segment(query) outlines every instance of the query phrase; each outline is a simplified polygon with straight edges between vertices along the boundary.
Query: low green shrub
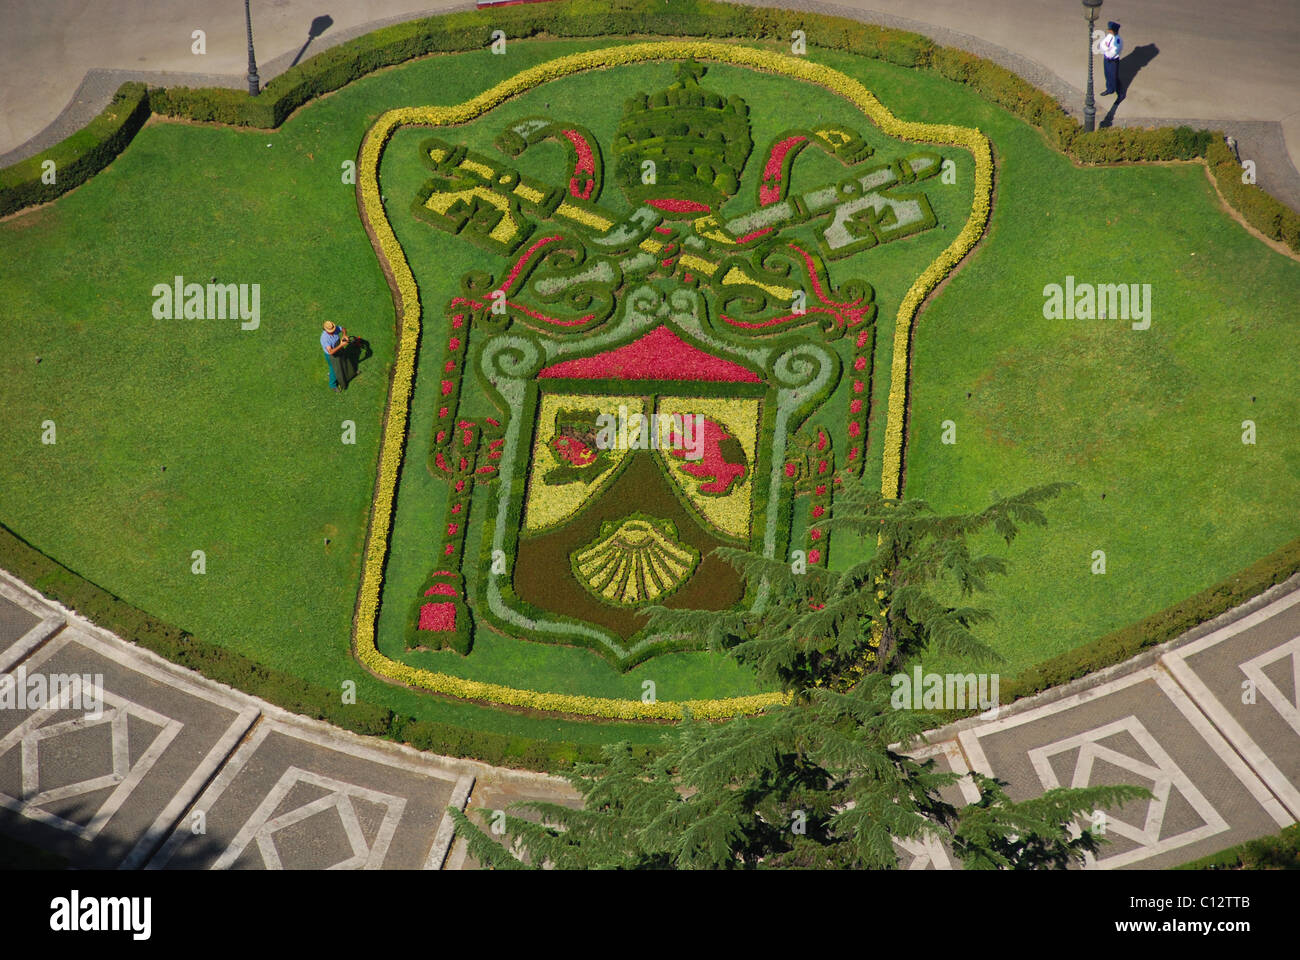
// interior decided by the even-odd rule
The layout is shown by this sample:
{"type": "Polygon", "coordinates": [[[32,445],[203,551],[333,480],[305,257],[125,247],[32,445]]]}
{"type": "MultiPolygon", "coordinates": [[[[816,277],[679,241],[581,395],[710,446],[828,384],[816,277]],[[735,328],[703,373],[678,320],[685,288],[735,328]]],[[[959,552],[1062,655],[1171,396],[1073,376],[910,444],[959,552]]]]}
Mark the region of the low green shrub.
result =
{"type": "Polygon", "coordinates": [[[378,69],[426,55],[486,48],[498,28],[511,40],[536,36],[579,37],[618,35],[704,36],[789,42],[795,29],[804,30],[809,46],[845,50],[909,67],[923,66],[935,45],[919,34],[873,26],[845,18],[810,15],[788,10],[755,8],[698,0],[624,0],[612,3],[576,0],[543,8],[526,5],[445,15],[388,26],[329,49],[271,79],[256,98],[242,91],[179,88],[153,89],[155,111],[164,115],[266,128],[280,125],[297,107],[378,69]]]}
{"type": "Polygon", "coordinates": [[[1079,133],[1072,139],[1070,151],[1077,160],[1086,163],[1113,163],[1120,162],[1186,160],[1204,156],[1209,144],[1220,137],[1210,130],[1194,130],[1186,125],[1176,128],[1155,128],[1111,127],[1085,133],[1079,133]]]}
{"type": "Polygon", "coordinates": [[[1217,135],[1213,132],[1205,129],[1195,130],[1188,126],[1183,125],[1174,129],[1173,143],[1174,155],[1177,159],[1191,159],[1195,157],[1204,157],[1210,143],[1216,139],[1217,135]]]}
{"type": "MultiPolygon", "coordinates": [[[[81,130],[41,154],[0,171],[0,216],[60,196],[104,167],[128,144],[152,110],[162,115],[262,128],[278,127],[297,107],[375,70],[427,54],[481,49],[490,42],[492,30],[502,29],[510,39],[533,36],[578,37],[633,34],[766,40],[788,43],[794,30],[803,29],[810,46],[841,50],[910,67],[930,69],[977,92],[1042,131],[1050,143],[1083,163],[1204,158],[1223,196],[1254,229],[1300,253],[1300,216],[1257,186],[1242,182],[1242,169],[1218,132],[1182,128],[1109,128],[1085,134],[1059,102],[1009,70],[967,52],[937,45],[923,36],[835,17],[695,0],[574,0],[542,9],[530,5],[445,15],[383,28],[318,54],[272,80],[258,97],[230,89],[154,88],[124,83],[107,109],[81,130]],[[56,184],[41,184],[42,162],[53,159],[58,173],[56,184]]],[[[37,589],[119,635],[179,663],[288,709],[370,735],[386,736],[442,753],[549,770],[599,756],[595,747],[482,733],[444,724],[398,718],[382,708],[340,704],[336,691],[307,683],[192,636],[129,605],[49,559],[0,525],[0,565],[37,589]]],[[[1003,701],[1021,698],[1124,660],[1144,648],[1162,643],[1244,601],[1300,570],[1299,539],[1204,593],[1034,668],[1003,685],[1003,701]]]]}
{"type": "Polygon", "coordinates": [[[1243,182],[1244,171],[1222,138],[1218,136],[1207,148],[1205,159],[1220,191],[1229,205],[1236,209],[1249,224],[1271,239],[1279,241],[1300,253],[1300,214],[1279,202],[1256,185],[1243,182]]]}
{"type": "Polygon", "coordinates": [[[220,88],[156,87],[149,91],[152,110],[161,115],[200,121],[267,128],[278,126],[284,117],[277,117],[275,100],[261,96],[251,97],[246,90],[220,88]]]}
{"type": "Polygon", "coordinates": [[[1300,870],[1300,824],[1291,824],[1278,834],[1249,841],[1197,860],[1174,867],[1180,870],[1210,870],[1277,869],[1300,870]]]}
{"type": "Polygon", "coordinates": [[[153,88],[145,94],[139,84],[126,84],[140,100],[111,138],[102,131],[83,138],[96,125],[119,116],[112,106],[91,124],[47,152],[61,151],[59,188],[46,190],[39,179],[39,157],[0,172],[0,215],[53,198],[101,168],[124,147],[151,109],[161,115],[260,128],[276,128],[298,107],[378,69],[426,55],[482,49],[490,43],[493,30],[502,29],[510,40],[535,36],[572,37],[635,35],[729,38],[790,43],[794,30],[803,30],[810,46],[844,51],[908,67],[931,69],[967,87],[1043,131],[1049,142],[1084,164],[1205,157],[1225,198],[1254,228],[1300,253],[1300,216],[1258,187],[1241,183],[1241,169],[1218,135],[1206,130],[1109,128],[1085,134],[1055,99],[1008,69],[970,53],[937,45],[920,34],[866,24],[847,18],[699,0],[572,0],[540,7],[530,4],[444,15],[388,26],[324,51],[272,79],[257,97],[232,89],[153,88]],[[61,173],[73,158],[77,160],[70,180],[61,173]]]}
{"type": "Polygon", "coordinates": [[[995,63],[958,49],[932,46],[926,66],[953,81],[975,88],[981,95],[1028,122],[1040,125],[1048,115],[1064,112],[1057,101],[1013,72],[995,63]]]}
{"type": "Polygon", "coordinates": [[[43,152],[0,171],[0,217],[26,207],[47,202],[74,188],[104,168],[123,150],[150,115],[149,97],[144,84],[127,82],[119,88],[109,105],[83,128],[43,152]],[[54,183],[46,183],[44,174],[52,160],[54,183]]]}

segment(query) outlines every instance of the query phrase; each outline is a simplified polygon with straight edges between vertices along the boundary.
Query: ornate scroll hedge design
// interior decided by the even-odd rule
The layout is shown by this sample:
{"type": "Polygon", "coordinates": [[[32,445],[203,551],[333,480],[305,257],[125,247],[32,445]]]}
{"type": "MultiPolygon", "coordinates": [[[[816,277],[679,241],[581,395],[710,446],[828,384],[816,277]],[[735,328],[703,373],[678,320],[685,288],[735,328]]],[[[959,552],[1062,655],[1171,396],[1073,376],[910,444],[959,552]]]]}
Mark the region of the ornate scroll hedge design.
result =
{"type": "MultiPolygon", "coordinates": [[[[758,710],[779,700],[776,694],[683,703],[626,701],[543,693],[487,684],[411,667],[382,655],[375,646],[374,635],[397,476],[401,464],[420,319],[418,295],[409,269],[384,214],[377,181],[379,158],[390,136],[401,125],[445,126],[470,121],[508,98],[553,78],[584,70],[652,60],[712,60],[764,70],[819,84],[845,97],[888,136],[925,143],[954,144],[973,150],[978,177],[982,168],[991,186],[991,149],[981,133],[963,128],[900,122],[856,81],[822,65],[769,52],[709,42],[669,42],[630,45],[576,54],[526,70],[469,101],[454,107],[405,108],[386,112],[368,132],[362,145],[358,190],[363,216],[374,234],[377,251],[393,275],[401,332],[357,612],[354,640],[356,655],[368,669],[391,680],[463,698],[565,713],[622,718],[677,718],[687,710],[699,717],[724,717],[758,710]]],[[[784,288],[755,273],[773,266],[772,250],[710,261],[707,242],[692,246],[684,236],[675,251],[667,249],[679,233],[654,229],[667,224],[644,222],[615,223],[578,192],[597,195],[594,179],[590,190],[579,174],[584,172],[583,154],[574,144],[569,189],[551,209],[558,212],[568,203],[565,215],[575,230],[620,238],[612,247],[624,250],[640,246],[639,253],[650,253],[658,267],[649,265],[635,253],[616,261],[625,282],[664,268],[689,283],[709,281],[716,291],[734,285],[760,289],[770,285],[778,298],[784,288]]],[[[854,332],[855,357],[869,367],[871,298],[865,288],[831,290],[807,252],[796,246],[781,255],[813,265],[809,286],[831,315],[840,312],[823,334],[848,332],[856,320],[864,329],[854,332]]],[[[502,289],[507,298],[530,282],[536,286],[543,273],[524,262],[501,282],[488,277],[471,278],[462,302],[452,304],[450,316],[460,309],[465,322],[493,324],[490,293],[502,289]]],[[[554,192],[528,196],[533,187],[496,160],[482,169],[479,182],[468,181],[472,186],[516,192],[521,220],[551,206],[554,192]],[[488,188],[489,178],[495,178],[496,187],[488,188]]],[[[938,160],[924,151],[895,163],[852,174],[858,189],[865,190],[912,182],[924,173],[937,171],[938,160]]],[[[984,194],[959,238],[923,276],[932,279],[925,292],[970,248],[988,218],[988,194],[984,194]]],[[[511,207],[484,200],[480,194],[459,227],[474,222],[473,234],[495,244],[507,239],[505,233],[491,233],[514,213],[511,207]],[[483,212],[483,202],[494,209],[483,212]]],[[[756,522],[770,540],[781,529],[789,530],[789,498],[778,497],[757,507],[756,522]]],[[[429,159],[446,176],[448,165],[479,161],[450,147],[430,144],[429,159]]],[[[511,455],[505,452],[494,465],[443,451],[444,462],[455,471],[495,470],[511,455]]],[[[719,244],[744,246],[745,236],[736,237],[729,224],[697,221],[696,233],[712,230],[719,244]]],[[[830,145],[850,161],[861,161],[865,154],[851,133],[842,131],[830,145]]],[[[564,243],[564,233],[546,234],[541,230],[528,234],[513,247],[522,256],[528,256],[529,246],[556,235],[555,246],[564,243]]],[[[454,405],[448,403],[441,443],[460,443],[454,405]]],[[[464,339],[453,348],[449,338],[447,359],[458,380],[463,372],[464,339]]],[[[775,221],[789,214],[780,204],[792,199],[777,186],[769,215],[775,221]]],[[[815,506],[825,506],[832,487],[813,483],[815,506]]],[[[736,328],[710,316],[727,329],[717,334],[702,328],[698,335],[736,337],[736,328]]],[[[782,359],[773,372],[779,379],[791,377],[795,368],[782,359]]],[[[838,376],[823,376],[817,395],[825,396],[838,376]]],[[[895,322],[909,328],[916,304],[895,322]]],[[[762,331],[763,339],[786,339],[785,332],[762,331]]],[[[830,230],[840,207],[827,203],[830,230]]],[[[823,232],[824,249],[837,250],[834,238],[823,232]]],[[[774,464],[777,477],[785,476],[786,457],[774,464]]],[[[444,607],[429,612],[430,622],[449,614],[444,607]]],[[[567,267],[592,266],[570,255],[567,267]]],[[[429,594],[429,604],[442,603],[439,590],[429,594]]],[[[825,438],[823,460],[829,465],[829,438],[825,438]]],[[[550,343],[554,333],[548,329],[541,342],[550,343]]],[[[490,525],[484,536],[486,551],[492,534],[490,525]]],[[[680,217],[685,211],[667,210],[664,215],[680,217]]],[[[782,167],[784,183],[788,185],[789,167],[782,167]]],[[[693,73],[682,89],[699,80],[693,73]]],[[[470,485],[470,476],[459,476],[457,481],[470,485]]],[[[727,181],[714,170],[714,181],[727,181]]],[[[815,327],[825,318],[808,320],[815,327]]],[[[449,204],[436,214],[451,212],[449,204]]],[[[517,128],[514,135],[528,140],[517,128]]],[[[752,305],[745,318],[754,316],[752,305]]],[[[852,415],[862,414],[861,404],[852,415]]],[[[481,440],[475,450],[485,450],[481,440]]]]}
{"type": "MultiPolygon", "coordinates": [[[[696,306],[718,342],[700,352],[663,327],[608,354],[552,363],[540,376],[594,376],[605,396],[565,396],[565,402],[589,404],[594,419],[607,400],[623,412],[643,405],[618,382],[626,378],[693,382],[668,391],[672,418],[698,424],[699,462],[664,464],[690,530],[696,521],[728,542],[746,543],[752,533],[753,433],[748,456],[734,450],[736,426],[753,422],[758,408],[722,414],[713,375],[728,364],[708,354],[729,341],[769,340],[812,327],[826,342],[853,335],[854,389],[869,384],[874,310],[872,286],[856,279],[833,288],[823,260],[802,240],[781,240],[780,232],[806,224],[814,227],[822,252],[835,259],[930,227],[935,221],[925,193],[901,188],[937,174],[943,158],[926,150],[889,163],[860,166],[874,151],[856,131],[838,124],[782,134],[770,147],[757,209],[738,216],[713,211],[736,190],[750,146],[746,103],[701,88],[704,64],[680,64],[676,85],[626,101],[617,146],[638,161],[615,169],[621,187],[642,206],[626,215],[600,205],[599,146],[587,128],[541,115],[514,122],[494,141],[498,151],[512,158],[534,143],[555,140],[565,146],[564,176],[552,183],[526,175],[494,157],[432,137],[419,144],[419,157],[436,174],[415,197],[414,216],[515,262],[501,276],[473,270],[461,279],[463,294],[451,299],[431,467],[457,481],[439,564],[425,593],[447,589],[445,558],[460,555],[463,479],[494,479],[503,451],[516,458],[526,451],[512,433],[502,440],[500,420],[460,420],[459,407],[468,337],[474,329],[489,340],[528,329],[540,335],[535,346],[553,359],[607,324],[609,312],[636,280],[666,278],[709,295],[696,306]],[[817,190],[790,193],[793,160],[811,142],[850,170],[817,190]],[[471,440],[480,428],[495,439],[480,454],[471,440]],[[728,150],[735,176],[717,177],[728,150]]],[[[522,380],[496,399],[503,421],[533,411],[540,419],[531,464],[513,463],[513,476],[528,475],[525,510],[503,502],[511,522],[493,521],[498,531],[522,517],[524,537],[494,544],[480,566],[528,585],[526,591],[503,585],[477,613],[510,634],[591,646],[626,667],[655,651],[679,648],[690,641],[629,636],[629,620],[597,616],[627,643],[583,625],[581,600],[553,570],[572,566],[573,555],[553,556],[557,541],[527,543],[528,536],[563,525],[597,493],[580,477],[604,472],[613,459],[593,446],[600,431],[569,422],[566,436],[553,436],[554,395],[539,404],[522,380]],[[525,600],[529,592],[565,610],[558,618],[525,600]],[[545,555],[545,587],[534,563],[545,555]],[[545,462],[549,481],[538,481],[538,464],[545,462]]],[[[465,652],[465,619],[446,599],[421,601],[408,625],[408,648],[452,647],[465,652]]],[[[859,471],[868,410],[860,396],[849,403],[846,470],[859,471]]],[[[719,588],[710,597],[693,588],[674,594],[674,603],[711,605],[730,595],[730,587],[701,568],[699,575],[719,588]]],[[[512,367],[525,355],[541,356],[527,337],[512,341],[512,367]]],[[[479,378],[499,389],[515,372],[481,369],[479,378]]],[[[814,559],[829,555],[820,523],[811,531],[814,559]]],[[[782,549],[786,535],[766,531],[757,549],[782,549]]],[[[656,421],[665,417],[657,400],[647,410],[656,421]]],[[[748,369],[741,380],[762,379],[748,369]]],[[[799,425],[782,419],[783,432],[799,425]]],[[[659,504],[676,517],[678,506],[659,504]]],[[[705,552],[717,544],[695,542],[705,552]]]]}

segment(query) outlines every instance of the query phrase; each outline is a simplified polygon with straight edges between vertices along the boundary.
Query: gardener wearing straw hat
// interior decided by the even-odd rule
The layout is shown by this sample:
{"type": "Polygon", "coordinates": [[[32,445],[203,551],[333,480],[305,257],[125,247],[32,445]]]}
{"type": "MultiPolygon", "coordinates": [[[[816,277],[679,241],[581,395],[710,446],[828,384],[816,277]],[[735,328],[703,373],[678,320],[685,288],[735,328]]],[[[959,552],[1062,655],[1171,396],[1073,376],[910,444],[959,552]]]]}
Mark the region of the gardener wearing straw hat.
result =
{"type": "Polygon", "coordinates": [[[329,385],[332,390],[338,391],[342,389],[336,373],[334,357],[342,351],[347,345],[347,332],[345,328],[339,327],[333,322],[326,320],[323,325],[323,332],[320,339],[321,345],[326,357],[329,370],[329,385]]]}

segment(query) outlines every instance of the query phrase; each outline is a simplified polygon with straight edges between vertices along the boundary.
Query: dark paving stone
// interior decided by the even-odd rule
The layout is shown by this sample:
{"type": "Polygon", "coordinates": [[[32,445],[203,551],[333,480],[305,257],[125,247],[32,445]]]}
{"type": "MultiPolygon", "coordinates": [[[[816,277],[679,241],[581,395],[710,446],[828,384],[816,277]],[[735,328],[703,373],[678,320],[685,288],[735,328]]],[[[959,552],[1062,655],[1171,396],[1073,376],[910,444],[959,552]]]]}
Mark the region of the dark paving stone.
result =
{"type": "Polygon", "coordinates": [[[1300,669],[1300,603],[1296,603],[1241,631],[1217,633],[1166,656],[1177,678],[1184,680],[1178,669],[1178,660],[1194,675],[1190,693],[1233,742],[1296,815],[1300,815],[1300,693],[1296,679],[1300,669]],[[1273,771],[1257,761],[1254,750],[1264,754],[1273,771]],[[1242,744],[1235,725],[1251,742],[1242,744]]]}
{"type": "Polygon", "coordinates": [[[16,668],[13,676],[26,680],[28,692],[49,686],[52,677],[76,674],[89,678],[93,688],[81,701],[65,700],[65,708],[38,709],[29,701],[26,709],[0,710],[0,831],[66,858],[75,866],[97,868],[117,866],[141,845],[137,860],[159,845],[186,801],[193,797],[256,714],[250,707],[241,721],[241,706],[140,662],[123,663],[109,655],[113,648],[71,627],[16,668]],[[196,779],[196,769],[209,771],[196,779]]]}
{"type": "Polygon", "coordinates": [[[195,834],[192,818],[179,826],[149,868],[322,869],[344,865],[355,868],[422,869],[426,864],[460,777],[444,767],[345,742],[323,743],[306,728],[264,719],[194,806],[205,815],[205,834],[195,834]]]}
{"type": "MultiPolygon", "coordinates": [[[[953,855],[950,843],[930,837],[904,841],[894,840],[894,849],[899,858],[898,868],[912,870],[931,870],[962,869],[962,863],[953,855]]],[[[936,743],[911,754],[919,759],[934,757],[936,771],[947,772],[969,773],[956,740],[936,743]]],[[[941,799],[959,809],[978,799],[978,792],[968,777],[939,791],[941,799]]]]}
{"type": "Polygon", "coordinates": [[[1079,702],[1054,712],[1032,711],[1015,726],[1003,721],[962,733],[961,741],[974,764],[976,751],[982,750],[993,773],[1010,784],[1006,791],[1014,799],[1025,799],[1054,786],[1133,784],[1150,788],[1165,800],[1132,802],[1121,810],[1106,810],[1108,842],[1099,857],[1102,866],[1168,867],[1262,835],[1276,833],[1281,824],[1262,806],[1265,801],[1282,816],[1281,807],[1197,712],[1201,725],[1211,734],[1212,744],[1175,704],[1167,688],[1182,696],[1170,678],[1155,669],[1148,669],[1090,692],[1079,702]],[[1243,774],[1263,796],[1255,796],[1242,781],[1243,774]],[[1165,688],[1157,683],[1156,676],[1164,676],[1165,688]],[[1147,837],[1130,836],[1148,830],[1147,837]]]}
{"type": "Polygon", "coordinates": [[[5,598],[0,596],[0,650],[5,649],[23,636],[39,623],[40,619],[29,611],[5,598]]]}

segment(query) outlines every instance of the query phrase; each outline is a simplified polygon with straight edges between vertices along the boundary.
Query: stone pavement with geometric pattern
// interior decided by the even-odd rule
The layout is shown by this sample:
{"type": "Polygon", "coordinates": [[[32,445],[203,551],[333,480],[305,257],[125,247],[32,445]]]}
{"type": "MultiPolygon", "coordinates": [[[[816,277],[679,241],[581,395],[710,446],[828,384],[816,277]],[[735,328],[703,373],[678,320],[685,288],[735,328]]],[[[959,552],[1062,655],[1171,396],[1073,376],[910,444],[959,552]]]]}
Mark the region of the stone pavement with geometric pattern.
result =
{"type": "MultiPolygon", "coordinates": [[[[461,869],[479,866],[452,833],[448,806],[469,810],[484,822],[518,800],[578,801],[564,780],[428,754],[307,720],[167,662],[91,624],[0,571],[0,684],[34,676],[103,678],[98,708],[88,713],[72,685],[43,703],[0,708],[0,832],[56,854],[76,867],[140,869],[461,869]]],[[[1054,787],[1131,783],[1148,787],[1155,798],[1103,813],[1108,840],[1092,869],[1169,867],[1278,830],[1300,818],[1300,582],[1299,578],[1127,664],[1003,709],[993,718],[975,718],[934,733],[921,753],[958,774],[975,770],[1004,779],[1012,799],[1026,798],[1054,787]]],[[[957,863],[940,843],[897,843],[901,866],[911,869],[952,869],[957,863]]],[[[966,778],[945,799],[960,805],[978,797],[966,778]]]]}
{"type": "Polygon", "coordinates": [[[574,795],[564,780],[427,754],[302,718],[176,666],[122,640],[48,601],[0,570],[0,680],[81,676],[99,681],[100,696],[75,701],[67,688],[38,709],[33,703],[0,710],[0,832],[60,856],[74,867],[109,869],[443,869],[454,841],[448,806],[464,809],[472,792],[483,797],[522,790],[549,799],[570,800],[574,795]],[[88,714],[88,699],[100,701],[88,714]]]}

